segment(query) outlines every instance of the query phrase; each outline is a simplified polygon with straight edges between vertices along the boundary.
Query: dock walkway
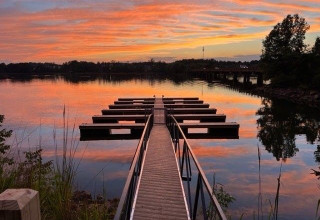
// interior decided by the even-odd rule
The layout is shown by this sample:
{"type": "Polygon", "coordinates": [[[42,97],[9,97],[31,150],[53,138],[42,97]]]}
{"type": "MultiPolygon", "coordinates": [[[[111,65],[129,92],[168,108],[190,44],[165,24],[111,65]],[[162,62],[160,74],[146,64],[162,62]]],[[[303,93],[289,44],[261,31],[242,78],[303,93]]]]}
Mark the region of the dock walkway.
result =
{"type": "Polygon", "coordinates": [[[181,179],[179,172],[171,138],[169,131],[166,126],[165,121],[165,112],[162,99],[155,99],[154,120],[154,124],[151,132],[141,175],[139,180],[137,192],[132,214],[133,219],[188,219],[189,217],[186,201],[181,179]]]}
{"type": "Polygon", "coordinates": [[[210,107],[197,97],[167,97],[155,98],[120,98],[107,108],[102,110],[102,115],[96,115],[92,117],[93,123],[85,123],[80,125],[80,140],[101,140],[140,139],[137,146],[116,212],[115,220],[166,219],[208,219],[207,208],[212,207],[218,219],[227,220],[219,202],[213,193],[210,185],[187,139],[239,139],[239,123],[226,122],[226,115],[216,113],[216,109],[210,107]],[[191,179],[192,167],[197,174],[197,188],[191,187],[191,179]],[[189,166],[193,160],[194,167],[189,166]],[[201,207],[202,211],[198,212],[201,207]]]}

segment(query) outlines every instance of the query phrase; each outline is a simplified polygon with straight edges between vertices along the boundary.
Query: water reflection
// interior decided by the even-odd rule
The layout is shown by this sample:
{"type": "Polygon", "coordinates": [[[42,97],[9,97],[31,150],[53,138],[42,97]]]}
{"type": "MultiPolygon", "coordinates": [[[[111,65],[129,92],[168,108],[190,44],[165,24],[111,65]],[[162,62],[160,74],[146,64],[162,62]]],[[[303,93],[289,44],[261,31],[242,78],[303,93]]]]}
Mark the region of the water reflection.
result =
{"type": "MultiPolygon", "coordinates": [[[[317,193],[319,181],[311,169],[319,171],[320,154],[319,139],[319,114],[311,109],[281,101],[264,99],[244,93],[226,86],[202,80],[185,80],[161,78],[148,79],[142,76],[132,77],[120,77],[112,76],[103,78],[98,77],[75,79],[52,78],[24,80],[0,80],[0,107],[1,113],[6,115],[6,127],[14,130],[18,140],[25,136],[25,142],[21,149],[36,146],[39,141],[39,133],[41,133],[43,145],[45,145],[44,156],[49,160],[54,158],[54,149],[52,141],[52,131],[54,126],[60,132],[63,106],[67,106],[71,124],[75,120],[76,127],[81,123],[91,122],[90,116],[101,114],[100,110],[105,108],[119,97],[125,97],[132,96],[137,97],[158,95],[173,96],[197,96],[218,110],[217,114],[226,114],[228,122],[236,122],[240,123],[239,140],[190,140],[190,143],[210,182],[214,173],[216,173],[218,182],[224,185],[224,189],[237,199],[229,208],[233,219],[238,219],[242,214],[247,213],[243,219],[252,219],[253,213],[257,213],[257,206],[259,190],[259,176],[257,152],[257,144],[261,148],[261,181],[263,213],[266,218],[270,210],[269,198],[273,203],[277,190],[277,182],[281,160],[283,164],[281,179],[281,192],[279,198],[279,219],[313,219],[317,202],[319,198],[317,193]],[[41,132],[39,128],[41,123],[41,132]]],[[[100,189],[104,181],[107,188],[107,196],[112,198],[120,196],[138,140],[107,141],[96,141],[80,142],[80,150],[75,159],[81,160],[77,184],[78,188],[94,192],[100,189]]]]}
{"type": "MultiPolygon", "coordinates": [[[[258,130],[257,136],[264,146],[267,151],[273,154],[274,157],[278,160],[282,159],[285,160],[288,158],[292,157],[300,150],[296,145],[296,135],[304,134],[308,143],[312,144],[320,138],[319,133],[319,115],[307,108],[302,108],[284,101],[282,100],[277,100],[263,99],[262,103],[263,107],[259,109],[256,113],[259,117],[257,120],[258,130]]],[[[316,158],[317,161],[320,158],[316,158]]]]}
{"type": "Polygon", "coordinates": [[[317,145],[317,148],[315,152],[314,153],[315,161],[319,163],[320,163],[320,145],[317,145]]]}

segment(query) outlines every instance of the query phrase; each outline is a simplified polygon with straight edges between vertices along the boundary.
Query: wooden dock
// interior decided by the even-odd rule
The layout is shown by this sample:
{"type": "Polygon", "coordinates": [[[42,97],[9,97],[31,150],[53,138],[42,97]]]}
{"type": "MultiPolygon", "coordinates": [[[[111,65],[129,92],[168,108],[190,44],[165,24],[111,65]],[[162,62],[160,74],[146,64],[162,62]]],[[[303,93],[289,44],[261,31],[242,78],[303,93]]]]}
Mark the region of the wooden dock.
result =
{"type": "Polygon", "coordinates": [[[129,139],[140,138],[129,172],[119,204],[115,219],[197,219],[197,207],[200,194],[202,202],[202,213],[205,220],[207,206],[205,204],[204,187],[211,202],[215,207],[220,219],[227,220],[218,201],[212,193],[212,189],[186,138],[212,139],[217,138],[238,138],[239,124],[227,122],[225,114],[216,114],[216,109],[209,108],[209,104],[203,104],[203,101],[195,97],[173,98],[119,98],[114,105],[109,105],[109,109],[102,110],[102,115],[96,115],[91,118],[93,122],[80,125],[81,140],[96,140],[129,139]],[[194,204],[191,203],[192,198],[190,185],[191,175],[190,158],[192,158],[198,171],[198,180],[194,204]],[[118,129],[126,129],[130,131],[128,134],[113,132],[118,129]],[[205,132],[196,133],[190,132],[189,129],[199,129],[205,132]],[[182,181],[188,181],[186,190],[182,181]],[[128,123],[119,123],[122,121],[131,121],[128,123]],[[184,144],[180,147],[181,138],[184,144]]]}
{"type": "MultiPolygon", "coordinates": [[[[109,109],[147,109],[154,108],[154,104],[142,104],[137,103],[133,104],[119,104],[109,105],[109,109]]],[[[209,104],[164,104],[164,107],[171,108],[208,108],[209,106],[209,104]]]]}
{"type": "Polygon", "coordinates": [[[147,117],[147,115],[96,115],[92,117],[93,124],[94,123],[117,123],[120,121],[133,121],[137,123],[142,123],[146,121],[147,117]]]}
{"type": "MultiPolygon", "coordinates": [[[[149,143],[147,148],[143,166],[138,184],[136,196],[136,201],[133,207],[133,219],[188,219],[187,207],[181,179],[179,174],[178,167],[170,134],[166,126],[165,121],[164,110],[159,109],[154,115],[154,124],[149,139],[149,143]]],[[[163,108],[162,99],[156,99],[155,108],[163,108]]]]}
{"type": "MultiPolygon", "coordinates": [[[[162,99],[163,101],[170,100],[199,100],[199,98],[197,97],[163,97],[162,99]]],[[[120,98],[117,100],[122,101],[134,101],[139,100],[143,101],[148,100],[153,100],[154,102],[155,98],[141,97],[135,97],[133,98],[120,98]]]]}
{"type": "MultiPolygon", "coordinates": [[[[80,125],[81,140],[104,140],[125,139],[139,139],[147,119],[150,114],[157,114],[157,108],[166,108],[166,116],[171,115],[179,122],[181,127],[184,131],[187,138],[194,139],[238,138],[239,125],[225,122],[226,120],[226,116],[222,114],[216,114],[217,109],[209,107],[209,104],[203,104],[203,101],[193,97],[188,97],[182,98],[175,97],[171,98],[162,98],[161,104],[156,103],[156,98],[119,98],[115,105],[109,105],[109,109],[102,109],[102,115],[96,115],[92,117],[93,123],[88,123],[80,125]],[[189,133],[188,130],[195,128],[205,128],[202,133],[189,133]],[[123,133],[115,131],[121,129],[126,129],[130,132],[123,133]],[[175,102],[172,104],[164,104],[167,102],[175,102]],[[119,123],[122,121],[128,121],[128,123],[119,123]],[[194,122],[190,123],[190,120],[199,122],[194,122]],[[191,103],[196,101],[198,104],[191,103]]],[[[156,116],[154,120],[158,120],[156,116]]]]}
{"type": "MultiPolygon", "coordinates": [[[[211,108],[170,108],[172,109],[167,109],[167,112],[170,114],[176,115],[177,114],[216,114],[217,109],[211,108]]],[[[149,115],[152,111],[151,107],[146,109],[103,109],[102,112],[103,115],[137,115],[135,114],[149,115]]]]}
{"type": "MultiPolygon", "coordinates": [[[[166,104],[198,104],[203,104],[203,101],[201,100],[163,100],[163,103],[166,104]]],[[[154,100],[133,100],[131,101],[114,101],[114,104],[154,104],[154,100]]]]}

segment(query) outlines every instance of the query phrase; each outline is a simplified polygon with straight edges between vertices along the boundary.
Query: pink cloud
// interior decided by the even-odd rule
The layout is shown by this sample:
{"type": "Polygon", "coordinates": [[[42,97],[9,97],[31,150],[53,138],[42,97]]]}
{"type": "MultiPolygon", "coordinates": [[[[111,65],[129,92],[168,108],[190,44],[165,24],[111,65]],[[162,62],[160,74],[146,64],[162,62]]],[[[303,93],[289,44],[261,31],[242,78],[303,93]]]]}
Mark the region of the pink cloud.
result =
{"type": "MultiPolygon", "coordinates": [[[[1,21],[0,40],[0,59],[18,61],[64,61],[72,59],[107,60],[115,59],[120,60],[126,60],[144,58],[152,56],[176,56],[175,51],[201,47],[205,45],[218,45],[263,39],[273,25],[282,20],[283,14],[282,8],[289,12],[304,12],[306,16],[310,12],[320,12],[320,7],[314,7],[310,1],[303,1],[292,3],[275,3],[268,1],[231,0],[227,2],[219,1],[213,3],[209,2],[199,3],[192,1],[185,2],[169,1],[161,3],[135,1],[127,4],[96,2],[73,1],[68,3],[69,7],[54,7],[33,12],[21,7],[21,4],[15,5],[17,9],[0,7],[1,12],[0,17],[1,21]],[[227,5],[228,2],[234,5],[227,5]]],[[[312,27],[312,32],[319,32],[320,28],[316,23],[312,27]]],[[[256,52],[260,53],[260,45],[257,45],[256,52]]],[[[183,56],[193,57],[192,53],[183,56]]],[[[62,1],[55,1],[58,6],[62,1]]],[[[47,1],[44,3],[51,3],[54,1],[47,1]]],[[[214,52],[219,56],[219,51],[214,52]]]]}

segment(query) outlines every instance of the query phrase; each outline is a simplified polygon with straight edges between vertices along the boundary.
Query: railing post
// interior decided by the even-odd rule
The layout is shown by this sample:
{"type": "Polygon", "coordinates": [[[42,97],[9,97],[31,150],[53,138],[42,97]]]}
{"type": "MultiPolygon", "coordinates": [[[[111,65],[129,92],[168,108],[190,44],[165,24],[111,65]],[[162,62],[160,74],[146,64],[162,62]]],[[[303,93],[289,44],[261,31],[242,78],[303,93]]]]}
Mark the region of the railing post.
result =
{"type": "Polygon", "coordinates": [[[184,148],[186,148],[185,153],[186,153],[186,166],[187,178],[188,194],[189,201],[190,213],[190,218],[192,215],[192,207],[191,192],[190,181],[191,183],[191,178],[190,174],[192,173],[188,172],[192,169],[189,169],[189,162],[187,160],[188,160],[188,156],[189,152],[186,144],[184,141],[184,148]]]}
{"type": "Polygon", "coordinates": [[[173,125],[175,126],[177,135],[176,140],[178,148],[179,161],[180,167],[181,165],[181,159],[180,148],[179,133],[178,126],[177,128],[176,124],[173,125]]]}
{"type": "MultiPolygon", "coordinates": [[[[200,174],[198,174],[198,177],[196,189],[195,202],[194,200],[193,214],[192,219],[195,220],[196,218],[197,211],[198,205],[199,194],[200,188],[200,174]]],[[[191,207],[190,208],[191,210],[191,207]]]]}
{"type": "Polygon", "coordinates": [[[182,178],[183,176],[183,172],[184,164],[184,160],[186,148],[185,144],[183,144],[183,145],[182,160],[180,169],[181,175],[182,178]]]}
{"type": "Polygon", "coordinates": [[[8,189],[0,194],[0,220],[9,220],[13,219],[18,220],[41,220],[40,207],[40,201],[39,194],[37,191],[30,189],[8,189]]]}
{"type": "Polygon", "coordinates": [[[170,119],[172,120],[173,134],[173,138],[176,142],[178,147],[178,153],[179,161],[180,173],[182,180],[188,180],[187,184],[189,213],[191,219],[196,219],[197,212],[199,200],[200,195],[201,197],[203,217],[204,219],[208,219],[208,215],[204,193],[204,187],[209,196],[210,200],[214,209],[216,210],[217,216],[219,216],[219,219],[226,220],[227,219],[217,199],[213,193],[208,181],[202,169],[187,140],[183,131],[174,117],[170,114],[170,119]],[[190,159],[192,158],[196,168],[198,169],[198,179],[195,198],[196,196],[194,207],[192,206],[191,191],[190,183],[192,174],[191,165],[190,159]],[[180,144],[179,137],[180,133],[183,141],[183,151],[181,156],[180,149],[180,144]],[[186,163],[186,167],[187,177],[183,176],[184,163],[186,163]]]}
{"type": "Polygon", "coordinates": [[[207,214],[207,212],[206,207],[204,194],[203,189],[202,181],[202,177],[201,176],[199,181],[200,185],[200,189],[202,204],[203,215],[205,220],[206,220],[208,219],[207,214]]]}

